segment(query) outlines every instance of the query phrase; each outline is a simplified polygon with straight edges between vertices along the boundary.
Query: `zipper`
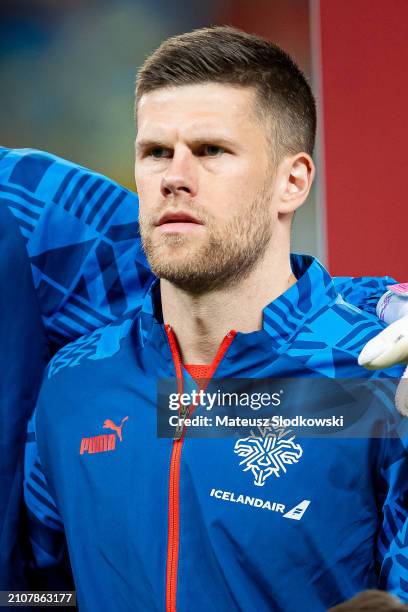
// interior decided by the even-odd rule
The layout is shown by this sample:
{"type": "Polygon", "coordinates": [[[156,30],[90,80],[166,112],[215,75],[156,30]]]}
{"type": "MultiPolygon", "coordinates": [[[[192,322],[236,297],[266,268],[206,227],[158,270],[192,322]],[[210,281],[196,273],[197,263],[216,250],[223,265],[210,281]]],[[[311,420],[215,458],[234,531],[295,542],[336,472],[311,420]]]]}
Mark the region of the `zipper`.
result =
{"type": "MultiPolygon", "coordinates": [[[[181,454],[184,440],[184,427],[181,425],[176,428],[172,449],[170,461],[169,484],[168,517],[168,535],[166,577],[166,612],[176,612],[177,579],[179,552],[179,532],[180,502],[179,498],[181,454]]],[[[183,379],[182,364],[176,338],[170,325],[165,325],[165,330],[168,338],[176,373],[178,393],[183,393],[183,379]]],[[[237,333],[235,330],[231,330],[224,338],[211,365],[209,380],[210,380],[237,333]]],[[[179,414],[182,418],[188,416],[189,406],[183,406],[179,414]]]]}
{"type": "MultiPolygon", "coordinates": [[[[180,354],[178,347],[176,338],[171,326],[166,324],[165,329],[168,339],[175,368],[177,383],[177,388],[179,396],[183,393],[183,381],[182,364],[180,354]]],[[[174,438],[177,440],[181,439],[183,427],[178,424],[174,438]]],[[[179,412],[179,416],[186,417],[188,410],[188,406],[181,406],[181,412],[179,412]]]]}

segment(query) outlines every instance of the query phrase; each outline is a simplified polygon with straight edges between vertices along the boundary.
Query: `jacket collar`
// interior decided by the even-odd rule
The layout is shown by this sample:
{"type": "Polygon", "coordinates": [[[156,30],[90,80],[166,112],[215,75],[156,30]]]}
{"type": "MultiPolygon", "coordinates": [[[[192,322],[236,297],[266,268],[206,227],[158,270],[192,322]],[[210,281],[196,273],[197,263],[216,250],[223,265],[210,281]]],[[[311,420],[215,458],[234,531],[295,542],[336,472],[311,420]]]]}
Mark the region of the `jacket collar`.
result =
{"type": "Polygon", "coordinates": [[[263,309],[263,328],[271,338],[275,348],[282,346],[291,340],[300,328],[305,326],[306,320],[312,320],[315,315],[334,303],[338,296],[333,280],[322,264],[314,257],[306,255],[291,254],[291,267],[297,282],[263,309]]]}
{"type": "MultiPolygon", "coordinates": [[[[281,295],[263,309],[263,330],[246,334],[238,333],[237,338],[245,339],[251,344],[255,341],[262,341],[261,336],[268,340],[269,347],[281,352],[296,334],[300,328],[304,328],[307,320],[311,320],[320,312],[334,303],[338,296],[332,278],[320,262],[314,257],[307,255],[291,254],[291,269],[298,281],[281,295]]],[[[163,326],[163,320],[160,297],[160,290],[159,279],[155,279],[147,292],[143,301],[140,318],[140,329],[143,345],[156,325],[163,326]]],[[[228,353],[234,352],[234,342],[228,353]]]]}

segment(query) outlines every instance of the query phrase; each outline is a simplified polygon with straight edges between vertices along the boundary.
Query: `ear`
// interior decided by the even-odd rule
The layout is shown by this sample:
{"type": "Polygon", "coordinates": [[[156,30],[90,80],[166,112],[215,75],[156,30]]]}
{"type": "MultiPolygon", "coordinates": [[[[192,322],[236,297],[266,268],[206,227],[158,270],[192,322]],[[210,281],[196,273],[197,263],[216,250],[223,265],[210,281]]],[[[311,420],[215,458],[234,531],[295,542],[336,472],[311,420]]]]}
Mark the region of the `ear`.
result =
{"type": "Polygon", "coordinates": [[[291,213],[297,210],[305,201],[309,193],[315,174],[315,167],[311,156],[303,152],[292,156],[284,158],[278,167],[276,179],[277,196],[279,201],[278,206],[278,213],[285,214],[291,213]]]}

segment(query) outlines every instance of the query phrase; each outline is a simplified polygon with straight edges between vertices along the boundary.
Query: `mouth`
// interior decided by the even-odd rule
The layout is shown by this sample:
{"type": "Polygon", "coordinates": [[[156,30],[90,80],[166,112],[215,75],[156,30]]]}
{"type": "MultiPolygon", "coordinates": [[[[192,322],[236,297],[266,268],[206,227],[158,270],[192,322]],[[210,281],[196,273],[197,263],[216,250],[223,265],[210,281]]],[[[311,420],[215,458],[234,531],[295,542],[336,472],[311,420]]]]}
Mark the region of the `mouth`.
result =
{"type": "Polygon", "coordinates": [[[202,222],[189,213],[181,211],[173,212],[167,211],[169,212],[164,213],[156,225],[162,232],[169,233],[183,233],[196,230],[204,225],[202,222]]]}
{"type": "Polygon", "coordinates": [[[182,223],[191,223],[200,225],[204,224],[190,214],[182,211],[177,212],[167,212],[163,214],[159,221],[157,225],[161,226],[165,224],[182,223]]]}

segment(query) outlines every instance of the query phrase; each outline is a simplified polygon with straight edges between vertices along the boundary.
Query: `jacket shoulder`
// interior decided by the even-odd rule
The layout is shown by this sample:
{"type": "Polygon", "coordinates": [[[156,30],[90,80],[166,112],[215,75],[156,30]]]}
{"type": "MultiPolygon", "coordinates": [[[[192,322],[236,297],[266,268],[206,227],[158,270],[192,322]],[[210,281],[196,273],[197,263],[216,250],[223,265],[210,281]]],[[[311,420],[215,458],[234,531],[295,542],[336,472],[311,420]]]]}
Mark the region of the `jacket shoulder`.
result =
{"type": "Polygon", "coordinates": [[[87,360],[95,361],[105,359],[112,357],[121,350],[123,342],[130,333],[132,327],[138,326],[139,318],[139,310],[136,310],[103,327],[100,327],[88,334],[81,337],[66,345],[57,352],[48,364],[46,378],[51,379],[63,369],[77,367],[87,360]]]}
{"type": "Polygon", "coordinates": [[[386,376],[393,377],[401,377],[402,369],[399,365],[385,370],[369,371],[358,365],[357,360],[359,354],[367,342],[383,330],[387,326],[374,315],[361,310],[338,295],[333,304],[322,308],[308,320],[297,335],[292,345],[291,350],[295,356],[302,359],[308,366],[318,370],[325,374],[337,377],[344,376],[363,377],[361,378],[386,376]]]}

